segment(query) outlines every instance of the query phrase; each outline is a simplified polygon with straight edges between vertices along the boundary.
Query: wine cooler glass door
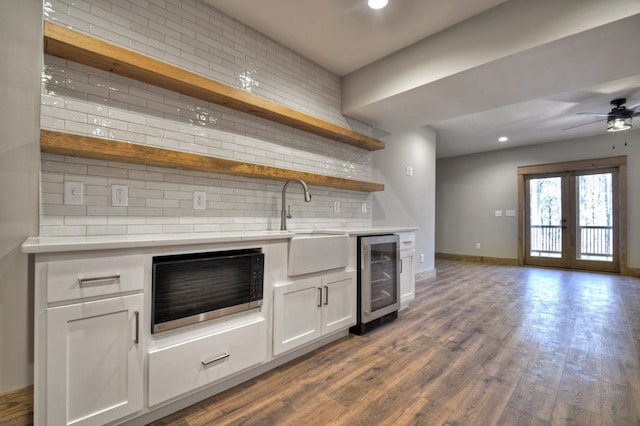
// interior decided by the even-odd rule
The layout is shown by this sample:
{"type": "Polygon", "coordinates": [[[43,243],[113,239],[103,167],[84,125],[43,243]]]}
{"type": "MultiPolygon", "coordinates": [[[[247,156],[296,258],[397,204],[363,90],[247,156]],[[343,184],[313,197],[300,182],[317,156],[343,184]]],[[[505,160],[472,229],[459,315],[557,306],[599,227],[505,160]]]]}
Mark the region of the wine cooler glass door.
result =
{"type": "Polygon", "coordinates": [[[399,306],[399,261],[397,236],[391,236],[373,237],[366,239],[363,246],[362,279],[361,285],[363,314],[362,318],[365,322],[397,310],[399,306]]]}

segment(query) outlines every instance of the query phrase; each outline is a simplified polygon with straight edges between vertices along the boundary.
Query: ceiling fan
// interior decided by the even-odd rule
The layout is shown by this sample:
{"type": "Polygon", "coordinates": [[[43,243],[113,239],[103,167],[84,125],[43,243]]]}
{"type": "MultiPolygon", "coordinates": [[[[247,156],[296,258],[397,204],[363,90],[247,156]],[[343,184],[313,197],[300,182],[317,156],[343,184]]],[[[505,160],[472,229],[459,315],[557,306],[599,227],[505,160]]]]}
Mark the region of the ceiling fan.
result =
{"type": "MultiPolygon", "coordinates": [[[[607,113],[603,113],[581,112],[576,114],[580,115],[584,115],[606,117],[607,125],[607,131],[613,132],[618,131],[627,130],[632,127],[632,118],[640,115],[640,104],[629,107],[630,108],[625,107],[626,98],[618,98],[611,101],[610,103],[613,107],[611,111],[607,113]]],[[[568,128],[562,130],[568,130],[573,128],[604,121],[604,119],[588,123],[586,123],[568,128]]]]}

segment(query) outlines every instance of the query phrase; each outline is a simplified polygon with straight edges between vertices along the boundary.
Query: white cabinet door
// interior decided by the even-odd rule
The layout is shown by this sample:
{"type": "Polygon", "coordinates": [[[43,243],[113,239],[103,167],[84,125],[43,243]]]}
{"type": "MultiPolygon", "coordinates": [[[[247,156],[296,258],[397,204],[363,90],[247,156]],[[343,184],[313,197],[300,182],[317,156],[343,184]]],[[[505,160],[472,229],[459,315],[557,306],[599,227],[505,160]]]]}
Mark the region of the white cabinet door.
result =
{"type": "Polygon", "coordinates": [[[47,425],[100,425],[111,422],[141,410],[143,406],[143,354],[140,340],[142,323],[143,295],[137,294],[56,307],[47,309],[46,374],[46,411],[47,425]]]}
{"type": "Polygon", "coordinates": [[[409,252],[401,252],[401,265],[400,282],[401,300],[401,304],[406,304],[415,299],[415,282],[414,261],[415,253],[411,251],[409,252]]]}
{"type": "Polygon", "coordinates": [[[323,335],[356,325],[357,319],[357,304],[356,271],[338,273],[322,276],[323,303],[322,308],[322,333],[323,335]]]}
{"type": "Polygon", "coordinates": [[[312,341],[321,336],[321,314],[322,294],[321,281],[319,277],[298,280],[279,286],[274,286],[274,326],[273,335],[274,343],[273,347],[274,355],[278,355],[301,345],[312,341]]]}
{"type": "Polygon", "coordinates": [[[308,343],[313,341],[324,335],[355,325],[357,320],[357,304],[356,271],[335,273],[298,280],[279,286],[274,286],[274,324],[273,335],[274,341],[273,350],[275,356],[308,343]]]}

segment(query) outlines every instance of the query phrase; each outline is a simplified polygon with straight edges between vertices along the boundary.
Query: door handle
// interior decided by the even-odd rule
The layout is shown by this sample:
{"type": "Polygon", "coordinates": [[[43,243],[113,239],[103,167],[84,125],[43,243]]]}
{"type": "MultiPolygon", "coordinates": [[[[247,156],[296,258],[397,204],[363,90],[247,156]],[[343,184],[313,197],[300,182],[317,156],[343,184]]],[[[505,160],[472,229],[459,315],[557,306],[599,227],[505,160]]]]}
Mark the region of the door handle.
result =
{"type": "Polygon", "coordinates": [[[321,307],[322,305],[322,288],[320,287],[317,288],[318,292],[318,302],[317,307],[321,307]]]}
{"type": "Polygon", "coordinates": [[[324,286],[325,292],[325,298],[324,305],[328,305],[328,300],[329,288],[328,286],[324,286]]]}

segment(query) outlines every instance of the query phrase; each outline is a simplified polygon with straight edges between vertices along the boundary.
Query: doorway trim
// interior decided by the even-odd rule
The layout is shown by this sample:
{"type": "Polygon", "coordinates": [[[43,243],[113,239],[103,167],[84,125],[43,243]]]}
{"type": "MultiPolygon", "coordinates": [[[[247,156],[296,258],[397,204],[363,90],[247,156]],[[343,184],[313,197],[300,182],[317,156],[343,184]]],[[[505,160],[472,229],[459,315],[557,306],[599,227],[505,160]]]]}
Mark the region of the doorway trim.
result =
{"type": "Polygon", "coordinates": [[[526,241],[526,236],[525,179],[526,175],[536,175],[548,173],[555,173],[572,172],[605,168],[618,168],[618,180],[619,202],[618,216],[619,230],[618,248],[620,273],[627,276],[629,272],[627,265],[627,160],[626,156],[612,157],[556,163],[518,167],[517,171],[518,187],[518,265],[525,265],[526,241]]]}

